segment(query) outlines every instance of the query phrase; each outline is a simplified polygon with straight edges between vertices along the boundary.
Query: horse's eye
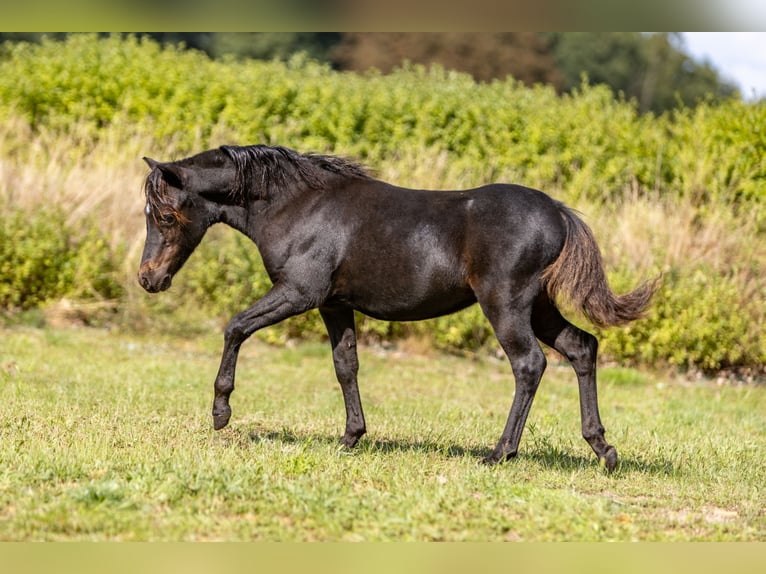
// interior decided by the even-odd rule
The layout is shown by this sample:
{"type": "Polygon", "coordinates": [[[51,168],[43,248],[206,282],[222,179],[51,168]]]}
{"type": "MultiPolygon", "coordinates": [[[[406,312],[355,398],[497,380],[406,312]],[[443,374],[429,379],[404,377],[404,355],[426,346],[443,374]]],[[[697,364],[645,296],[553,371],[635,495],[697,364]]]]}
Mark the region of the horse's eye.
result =
{"type": "Polygon", "coordinates": [[[169,227],[175,225],[177,219],[174,213],[164,213],[160,215],[159,222],[161,226],[169,227]]]}

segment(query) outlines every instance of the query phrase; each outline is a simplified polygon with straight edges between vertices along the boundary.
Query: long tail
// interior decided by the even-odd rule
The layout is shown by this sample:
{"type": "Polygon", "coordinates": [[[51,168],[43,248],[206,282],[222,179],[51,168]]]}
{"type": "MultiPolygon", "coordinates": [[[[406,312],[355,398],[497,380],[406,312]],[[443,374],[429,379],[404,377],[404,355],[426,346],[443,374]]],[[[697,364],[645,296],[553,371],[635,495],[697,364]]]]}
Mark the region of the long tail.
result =
{"type": "Polygon", "coordinates": [[[621,325],[642,317],[660,283],[660,277],[644,282],[631,292],[616,296],[608,285],[599,248],[590,228],[570,209],[562,204],[560,208],[566,227],[566,239],[562,250],[557,259],[543,271],[542,280],[552,301],[561,294],[594,324],[600,327],[621,325]]]}

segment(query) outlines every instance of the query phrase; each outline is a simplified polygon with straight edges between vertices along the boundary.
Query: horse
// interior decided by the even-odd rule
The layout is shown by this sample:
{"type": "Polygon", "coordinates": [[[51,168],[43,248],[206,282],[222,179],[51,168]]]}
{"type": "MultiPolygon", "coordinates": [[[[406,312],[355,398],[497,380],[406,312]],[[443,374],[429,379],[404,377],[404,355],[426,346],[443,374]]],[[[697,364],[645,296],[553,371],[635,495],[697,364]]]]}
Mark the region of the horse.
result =
{"type": "Polygon", "coordinates": [[[648,307],[660,278],[645,281],[628,293],[616,296],[607,281],[600,251],[592,232],[575,211],[541,191],[515,184],[494,183],[467,190],[428,190],[403,188],[377,179],[367,167],[351,159],[259,144],[247,146],[220,146],[177,161],[161,162],[143,157],[150,169],[144,184],[146,237],[138,275],[139,284],[149,293],[165,291],[212,224],[223,223],[248,236],[257,246],[273,286],[259,299],[232,318],[225,330],[222,356],[214,385],[213,426],[216,431],[229,424],[239,348],[254,332],[317,307],[327,329],[336,375],[345,404],[346,422],[340,445],[351,449],[367,431],[357,379],[359,365],[354,311],[380,320],[417,321],[453,313],[478,302],[511,365],[516,387],[506,424],[495,447],[482,461],[490,465],[515,457],[526,420],[547,363],[539,341],[552,348],[572,363],[579,386],[582,435],[609,473],[618,465],[617,449],[606,441],[598,407],[596,374],[597,338],[563,318],[558,302],[561,297],[598,327],[621,325],[642,317],[648,307]]]}

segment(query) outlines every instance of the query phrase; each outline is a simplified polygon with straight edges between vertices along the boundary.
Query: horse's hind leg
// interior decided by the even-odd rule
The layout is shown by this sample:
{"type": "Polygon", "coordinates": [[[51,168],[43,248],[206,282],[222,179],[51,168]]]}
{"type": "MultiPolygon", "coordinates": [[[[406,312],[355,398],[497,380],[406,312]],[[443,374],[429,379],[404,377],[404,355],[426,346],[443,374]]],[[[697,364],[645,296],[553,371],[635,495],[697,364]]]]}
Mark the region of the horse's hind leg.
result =
{"type": "Polygon", "coordinates": [[[350,448],[354,446],[362,435],[367,431],[358,388],[357,377],[359,366],[358,360],[353,310],[345,308],[323,308],[319,310],[326,326],[330,339],[336,376],[342,390],[346,413],[346,425],[344,434],[340,442],[344,446],[350,448]]]}
{"type": "Polygon", "coordinates": [[[478,297],[482,309],[490,322],[501,345],[510,361],[515,380],[515,393],[504,431],[492,453],[483,460],[488,464],[494,464],[516,456],[523,429],[537,389],[546,366],[545,356],[536,339],[531,326],[531,297],[524,293],[511,297],[512,290],[504,291],[497,289],[490,293],[478,297]]]}
{"type": "Polygon", "coordinates": [[[611,472],[616,468],[618,458],[616,449],[607,443],[604,436],[605,430],[600,419],[598,405],[596,375],[596,362],[598,343],[594,336],[574,326],[563,317],[553,302],[543,293],[538,298],[533,308],[532,323],[535,334],[543,342],[553,348],[567,358],[572,365],[577,377],[579,388],[582,434],[607,470],[611,472]]]}

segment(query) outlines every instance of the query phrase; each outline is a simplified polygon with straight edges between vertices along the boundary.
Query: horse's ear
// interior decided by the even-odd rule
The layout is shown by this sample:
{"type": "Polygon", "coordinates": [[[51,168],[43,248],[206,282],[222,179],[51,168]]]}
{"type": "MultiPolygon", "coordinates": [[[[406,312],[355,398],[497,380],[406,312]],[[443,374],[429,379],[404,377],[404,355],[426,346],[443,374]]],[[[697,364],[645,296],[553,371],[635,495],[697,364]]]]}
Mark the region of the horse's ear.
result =
{"type": "Polygon", "coordinates": [[[188,170],[172,163],[167,163],[159,162],[150,158],[144,157],[144,160],[152,170],[159,169],[162,173],[164,178],[167,182],[175,187],[182,189],[187,188],[190,177],[188,170]]]}
{"type": "Polygon", "coordinates": [[[158,162],[145,156],[144,160],[151,169],[158,169],[162,172],[164,180],[173,186],[194,193],[206,195],[229,194],[231,186],[231,174],[221,169],[210,169],[195,167],[183,167],[175,163],[168,163],[158,162]]]}
{"type": "Polygon", "coordinates": [[[142,159],[146,162],[150,169],[154,169],[160,163],[155,160],[147,157],[143,157],[142,159]]]}

